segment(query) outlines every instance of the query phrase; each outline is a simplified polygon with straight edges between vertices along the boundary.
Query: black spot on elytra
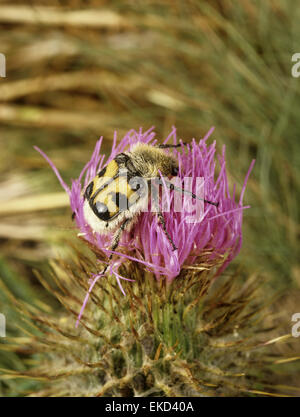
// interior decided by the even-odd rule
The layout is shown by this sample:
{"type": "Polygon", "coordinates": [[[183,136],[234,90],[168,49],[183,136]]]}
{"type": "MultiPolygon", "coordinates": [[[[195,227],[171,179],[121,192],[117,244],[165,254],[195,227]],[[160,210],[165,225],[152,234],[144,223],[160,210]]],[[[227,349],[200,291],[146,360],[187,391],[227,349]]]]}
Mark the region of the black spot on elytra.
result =
{"type": "Polygon", "coordinates": [[[113,201],[119,209],[119,211],[126,211],[128,208],[128,200],[126,195],[122,193],[116,192],[117,193],[111,192],[110,194],[112,198],[113,201]]]}
{"type": "Polygon", "coordinates": [[[104,168],[97,174],[99,178],[105,176],[106,171],[106,167],[104,168]]]}
{"type": "Polygon", "coordinates": [[[84,198],[89,199],[91,195],[93,188],[93,182],[91,182],[87,187],[84,194],[84,198]]]}
{"type": "Polygon", "coordinates": [[[110,213],[107,206],[103,203],[99,202],[95,202],[97,203],[94,205],[95,210],[94,211],[98,218],[104,221],[106,221],[110,219],[110,213]]]}

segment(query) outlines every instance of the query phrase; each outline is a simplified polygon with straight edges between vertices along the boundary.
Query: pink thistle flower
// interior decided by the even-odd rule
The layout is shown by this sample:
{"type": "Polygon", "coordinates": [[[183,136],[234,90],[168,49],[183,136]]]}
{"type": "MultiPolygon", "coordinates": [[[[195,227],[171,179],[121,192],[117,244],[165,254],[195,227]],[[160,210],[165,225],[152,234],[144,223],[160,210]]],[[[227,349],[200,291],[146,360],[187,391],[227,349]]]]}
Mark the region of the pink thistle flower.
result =
{"type": "MultiPolygon", "coordinates": [[[[84,199],[83,194],[87,186],[93,179],[117,154],[129,150],[131,146],[138,142],[142,142],[152,145],[156,143],[153,127],[145,132],[130,130],[117,145],[117,136],[115,132],[111,155],[106,159],[101,153],[102,136],[97,143],[91,158],[80,174],[78,179],[72,181],[71,188],[66,185],[54,164],[40,149],[36,148],[48,162],[54,171],[62,186],[69,195],[71,208],[81,236],[108,257],[111,252],[115,254],[108,271],[115,276],[121,290],[125,294],[121,284],[121,280],[128,279],[119,274],[119,266],[128,259],[140,263],[144,268],[153,272],[157,279],[165,278],[169,282],[179,275],[182,269],[191,268],[195,265],[199,268],[216,267],[215,276],[219,275],[238,254],[242,245],[242,224],[243,210],[250,206],[243,206],[243,198],[247,182],[255,161],[251,163],[243,185],[239,200],[236,202],[235,187],[230,195],[226,170],[225,151],[225,146],[223,146],[222,154],[218,156],[218,175],[216,175],[216,141],[208,146],[207,141],[214,129],[210,129],[204,138],[197,141],[194,138],[190,144],[173,150],[173,155],[178,159],[180,180],[186,177],[196,178],[203,177],[205,189],[205,199],[214,202],[218,202],[218,207],[204,202],[204,213],[200,222],[190,223],[186,221],[187,211],[174,211],[175,190],[171,192],[163,203],[169,207],[169,211],[163,213],[167,229],[178,250],[174,251],[167,239],[154,212],[140,212],[138,220],[131,231],[123,232],[118,249],[114,253],[110,250],[113,234],[101,235],[92,230],[85,220],[83,209],[84,199]]],[[[90,293],[96,282],[102,275],[100,270],[99,274],[95,276],[88,292],[78,319],[79,320],[82,314],[90,293]]],[[[174,144],[177,144],[176,129],[174,128],[164,142],[168,142],[172,138],[174,144]]],[[[163,189],[165,184],[162,178],[163,189]]]]}

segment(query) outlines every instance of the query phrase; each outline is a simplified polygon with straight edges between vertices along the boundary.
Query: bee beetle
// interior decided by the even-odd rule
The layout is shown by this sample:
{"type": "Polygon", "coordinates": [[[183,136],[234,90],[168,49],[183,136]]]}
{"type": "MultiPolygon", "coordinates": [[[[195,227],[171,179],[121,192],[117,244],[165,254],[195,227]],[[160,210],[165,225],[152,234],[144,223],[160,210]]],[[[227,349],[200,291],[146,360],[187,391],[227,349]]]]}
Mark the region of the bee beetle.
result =
{"type": "MultiPolygon", "coordinates": [[[[163,144],[155,146],[139,142],[132,146],[128,152],[120,153],[102,169],[92,181],[87,186],[84,193],[84,216],[86,221],[94,231],[103,234],[109,232],[114,232],[114,236],[111,249],[113,251],[117,248],[123,231],[130,230],[138,215],[143,209],[147,209],[148,201],[148,186],[151,180],[155,179],[157,183],[167,185],[170,189],[183,191],[191,194],[193,198],[199,198],[192,193],[176,187],[171,183],[167,181],[161,182],[161,176],[169,178],[178,175],[178,162],[174,156],[169,154],[165,153],[163,149],[180,147],[182,144],[172,145],[163,144]]],[[[156,207],[156,214],[165,234],[173,249],[177,249],[171,237],[166,228],[164,217],[157,204],[156,207]]],[[[217,206],[219,203],[213,203],[207,200],[203,201],[217,206]]],[[[113,258],[111,254],[109,259],[113,258]]]]}

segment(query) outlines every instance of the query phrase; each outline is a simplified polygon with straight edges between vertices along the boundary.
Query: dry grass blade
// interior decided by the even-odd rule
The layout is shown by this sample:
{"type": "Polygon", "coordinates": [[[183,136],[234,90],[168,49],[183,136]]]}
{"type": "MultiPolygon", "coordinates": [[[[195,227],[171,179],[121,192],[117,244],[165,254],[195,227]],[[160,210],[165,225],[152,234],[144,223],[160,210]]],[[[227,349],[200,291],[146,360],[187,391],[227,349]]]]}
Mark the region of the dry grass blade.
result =
{"type": "Polygon", "coordinates": [[[34,212],[42,210],[49,210],[69,206],[69,198],[65,192],[61,192],[57,193],[52,193],[41,195],[37,195],[25,197],[21,197],[16,199],[5,201],[1,203],[0,210],[0,216],[14,215],[15,214],[30,212],[34,212]]]}
{"type": "Polygon", "coordinates": [[[118,30],[128,27],[128,24],[122,16],[110,10],[100,9],[78,10],[72,11],[60,8],[37,6],[33,8],[30,6],[0,6],[0,22],[7,23],[12,23],[31,24],[38,25],[42,24],[48,26],[60,26],[64,25],[81,27],[106,28],[114,28],[118,30]]]}

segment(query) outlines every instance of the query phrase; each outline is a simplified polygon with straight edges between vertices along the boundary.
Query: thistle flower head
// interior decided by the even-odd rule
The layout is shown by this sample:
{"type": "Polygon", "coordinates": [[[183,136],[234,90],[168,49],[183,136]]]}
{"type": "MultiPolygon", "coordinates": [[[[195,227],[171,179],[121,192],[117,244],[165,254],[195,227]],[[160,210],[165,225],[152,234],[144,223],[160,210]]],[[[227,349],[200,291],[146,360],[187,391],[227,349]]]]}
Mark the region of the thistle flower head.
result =
{"type": "MultiPolygon", "coordinates": [[[[114,252],[119,255],[118,260],[112,263],[111,271],[116,273],[123,260],[131,259],[142,264],[154,273],[158,279],[164,276],[170,282],[179,274],[183,266],[192,266],[199,263],[199,259],[206,255],[206,260],[213,264],[215,260],[219,267],[217,274],[223,271],[239,252],[242,244],[242,225],[243,209],[250,207],[243,205],[243,198],[248,177],[255,161],[252,161],[244,182],[239,200],[236,202],[235,185],[231,194],[229,190],[226,170],[225,145],[216,163],[216,142],[207,145],[207,141],[213,130],[211,129],[204,138],[197,141],[193,139],[190,144],[177,148],[172,151],[179,163],[179,178],[203,178],[205,190],[204,196],[206,200],[218,202],[217,206],[204,202],[204,210],[201,221],[191,222],[187,221],[187,211],[184,207],[180,212],[174,210],[174,201],[176,197],[176,192],[169,193],[166,199],[169,211],[163,213],[168,231],[177,248],[177,252],[173,250],[153,212],[141,212],[132,232],[123,232],[118,250],[114,252]],[[215,172],[218,164],[218,176],[215,172]]],[[[55,166],[43,152],[38,149],[50,164],[70,199],[70,203],[80,235],[87,241],[109,256],[113,234],[100,234],[93,231],[87,223],[83,211],[84,198],[83,193],[90,181],[118,154],[127,150],[138,141],[152,145],[156,144],[155,135],[152,128],[145,132],[130,130],[117,145],[117,136],[115,132],[111,155],[107,158],[101,153],[102,137],[98,140],[91,158],[85,166],[77,179],[72,181],[71,188],[66,185],[55,166]]],[[[176,129],[174,128],[164,142],[165,143],[173,139],[172,143],[177,144],[176,129]]]]}

